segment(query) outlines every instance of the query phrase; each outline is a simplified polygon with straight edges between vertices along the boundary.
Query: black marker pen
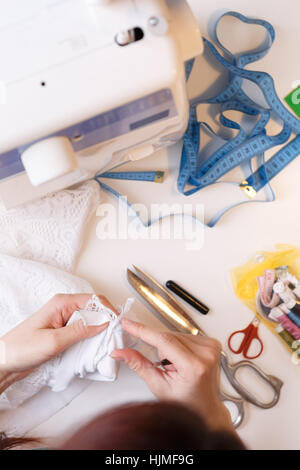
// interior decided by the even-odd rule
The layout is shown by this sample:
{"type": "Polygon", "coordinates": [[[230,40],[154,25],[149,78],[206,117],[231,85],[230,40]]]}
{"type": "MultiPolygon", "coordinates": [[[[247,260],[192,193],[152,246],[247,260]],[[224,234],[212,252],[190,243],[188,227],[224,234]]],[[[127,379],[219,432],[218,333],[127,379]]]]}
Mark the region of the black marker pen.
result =
{"type": "Polygon", "coordinates": [[[209,308],[192,295],[173,281],[169,281],[166,283],[166,287],[178,296],[183,300],[193,307],[203,315],[207,315],[209,312],[209,308]]]}

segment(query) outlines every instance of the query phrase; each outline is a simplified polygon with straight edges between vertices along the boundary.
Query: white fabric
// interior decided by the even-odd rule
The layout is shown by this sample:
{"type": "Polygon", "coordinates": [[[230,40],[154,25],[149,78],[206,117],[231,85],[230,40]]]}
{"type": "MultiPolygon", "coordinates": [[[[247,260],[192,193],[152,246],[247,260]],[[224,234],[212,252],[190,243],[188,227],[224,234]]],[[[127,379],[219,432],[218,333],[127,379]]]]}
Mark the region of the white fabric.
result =
{"type": "MultiPolygon", "coordinates": [[[[75,277],[70,274],[49,266],[32,261],[22,260],[4,255],[0,255],[0,315],[1,319],[0,330],[0,337],[2,336],[42,307],[51,297],[58,293],[88,293],[93,294],[93,290],[87,282],[75,277]]],[[[7,389],[4,393],[0,395],[0,410],[18,407],[26,400],[34,395],[44,387],[49,377],[50,369],[53,363],[48,363],[43,366],[38,368],[24,380],[17,382],[7,389]]]]}
{"type": "Polygon", "coordinates": [[[123,330],[120,322],[124,314],[128,312],[132,304],[133,300],[129,299],[119,316],[99,302],[98,296],[93,296],[85,309],[74,313],[68,323],[69,325],[75,322],[82,320],[85,325],[100,325],[110,321],[108,328],[99,335],[76,344],[63,353],[54,366],[48,384],[54,392],[60,392],[66,389],[76,376],[81,378],[85,378],[95,381],[112,381],[116,380],[119,366],[118,362],[114,360],[110,357],[110,353],[115,349],[120,349],[129,347],[133,345],[133,339],[123,330]]]}
{"type": "MultiPolygon", "coordinates": [[[[72,271],[82,242],[85,227],[95,210],[100,199],[99,187],[96,182],[89,182],[76,189],[65,190],[45,197],[36,202],[18,209],[7,211],[0,211],[0,337],[39,309],[52,297],[58,293],[93,293],[92,287],[86,282],[63,270],[72,271]]],[[[31,409],[28,400],[39,392],[44,386],[49,373],[49,364],[37,370],[27,378],[9,387],[6,392],[0,396],[0,409],[14,408],[26,401],[26,418],[30,417],[30,408],[33,419],[23,423],[22,418],[22,407],[13,413],[0,413],[0,430],[17,433],[19,429],[26,432],[59,410],[86,387],[85,382],[77,383],[64,394],[44,393],[42,402],[31,400],[32,404],[31,409]],[[39,409],[43,409],[40,421],[37,416],[39,409]],[[52,406],[48,406],[47,395],[52,406]]]]}
{"type": "Polygon", "coordinates": [[[20,208],[7,211],[0,208],[0,253],[24,259],[33,260],[72,272],[82,243],[86,226],[100,199],[99,185],[94,181],[90,181],[75,189],[66,190],[51,194],[20,208]]]}

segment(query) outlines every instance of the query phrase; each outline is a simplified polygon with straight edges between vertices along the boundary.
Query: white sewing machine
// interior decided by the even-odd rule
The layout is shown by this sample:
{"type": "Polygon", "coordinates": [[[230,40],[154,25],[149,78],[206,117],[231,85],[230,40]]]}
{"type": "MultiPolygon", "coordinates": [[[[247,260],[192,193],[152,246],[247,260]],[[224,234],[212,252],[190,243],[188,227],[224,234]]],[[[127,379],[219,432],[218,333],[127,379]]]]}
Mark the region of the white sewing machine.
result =
{"type": "Polygon", "coordinates": [[[187,126],[189,109],[185,81],[184,62],[202,53],[203,45],[199,28],[186,0],[0,0],[0,196],[7,209],[50,192],[67,187],[84,180],[109,164],[143,158],[181,138],[187,126]]]}

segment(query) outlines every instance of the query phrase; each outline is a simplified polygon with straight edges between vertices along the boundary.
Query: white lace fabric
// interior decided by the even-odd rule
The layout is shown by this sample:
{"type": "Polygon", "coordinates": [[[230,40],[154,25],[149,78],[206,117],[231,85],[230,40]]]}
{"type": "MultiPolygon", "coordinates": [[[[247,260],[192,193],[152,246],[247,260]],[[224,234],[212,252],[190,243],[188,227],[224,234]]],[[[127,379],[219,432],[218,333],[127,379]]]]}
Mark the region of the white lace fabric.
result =
{"type": "MultiPolygon", "coordinates": [[[[0,337],[37,311],[57,293],[88,293],[93,294],[93,289],[87,282],[71,274],[81,246],[85,229],[100,200],[99,186],[96,182],[90,181],[75,189],[70,189],[46,196],[30,205],[8,211],[0,210],[0,337]]],[[[43,393],[43,403],[35,404],[33,398],[31,411],[26,411],[27,422],[22,421],[22,410],[16,410],[11,416],[8,411],[0,415],[0,430],[26,432],[62,408],[84,388],[83,380],[81,385],[76,384],[64,395],[49,393],[57,397],[49,399],[51,406],[47,406],[47,394],[43,393]],[[48,409],[41,414],[41,421],[35,416],[42,407],[48,409]]],[[[0,397],[0,409],[16,408],[36,395],[44,387],[49,365],[39,368],[27,378],[12,385],[0,397]]]]}
{"type": "Polygon", "coordinates": [[[22,207],[7,211],[0,208],[0,253],[24,259],[33,260],[71,272],[73,271],[75,262],[81,246],[86,226],[100,199],[99,186],[96,182],[90,181],[73,190],[66,190],[51,194],[22,207]]]}

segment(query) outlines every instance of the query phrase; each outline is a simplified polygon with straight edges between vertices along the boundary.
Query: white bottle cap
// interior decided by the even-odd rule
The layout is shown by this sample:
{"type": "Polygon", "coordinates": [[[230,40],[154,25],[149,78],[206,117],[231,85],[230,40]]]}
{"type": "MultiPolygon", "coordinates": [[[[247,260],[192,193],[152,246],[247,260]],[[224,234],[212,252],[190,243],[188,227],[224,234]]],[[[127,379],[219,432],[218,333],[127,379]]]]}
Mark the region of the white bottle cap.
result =
{"type": "Polygon", "coordinates": [[[21,158],[29,179],[33,186],[38,186],[45,183],[72,172],[77,169],[78,165],[77,159],[74,150],[70,141],[67,137],[53,137],[36,143],[24,151],[21,158]]]}
{"type": "Polygon", "coordinates": [[[284,300],[284,302],[287,308],[291,311],[296,305],[296,301],[293,299],[288,299],[284,300]]]}
{"type": "Polygon", "coordinates": [[[278,322],[280,318],[284,315],[283,311],[278,307],[276,307],[272,309],[269,315],[269,318],[274,321],[277,322],[278,322]]]}
{"type": "Polygon", "coordinates": [[[280,282],[275,283],[273,287],[273,291],[277,294],[281,294],[285,292],[286,288],[284,283],[282,281],[278,281],[280,282]]]}

